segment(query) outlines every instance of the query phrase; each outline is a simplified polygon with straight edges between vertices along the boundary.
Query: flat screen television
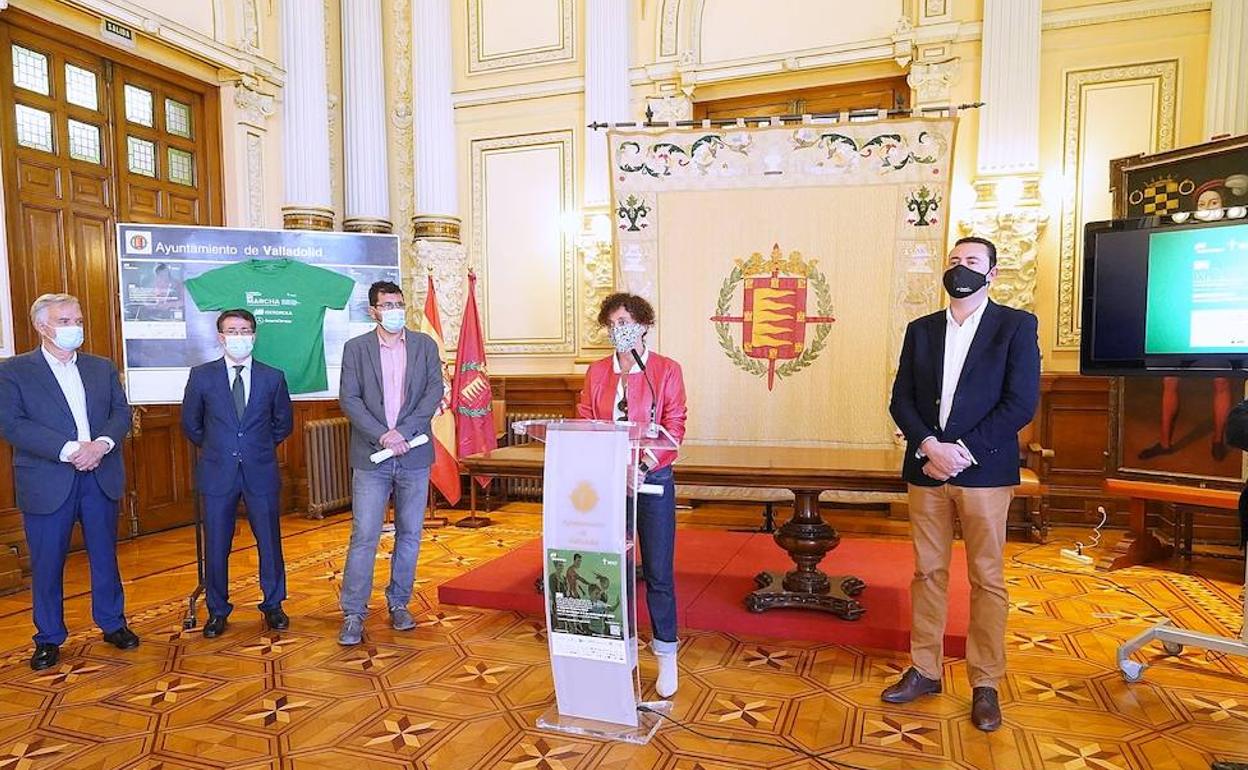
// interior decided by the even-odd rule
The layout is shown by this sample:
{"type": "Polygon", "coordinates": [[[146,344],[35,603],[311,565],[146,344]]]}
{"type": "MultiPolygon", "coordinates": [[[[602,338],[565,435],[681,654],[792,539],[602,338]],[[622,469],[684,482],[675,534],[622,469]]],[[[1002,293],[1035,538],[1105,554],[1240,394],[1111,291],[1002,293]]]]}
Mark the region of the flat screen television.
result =
{"type": "Polygon", "coordinates": [[[1083,312],[1081,347],[1081,373],[1093,375],[1224,375],[1248,369],[1248,220],[1238,219],[1178,224],[1159,224],[1157,217],[1088,223],[1084,235],[1083,312]]]}

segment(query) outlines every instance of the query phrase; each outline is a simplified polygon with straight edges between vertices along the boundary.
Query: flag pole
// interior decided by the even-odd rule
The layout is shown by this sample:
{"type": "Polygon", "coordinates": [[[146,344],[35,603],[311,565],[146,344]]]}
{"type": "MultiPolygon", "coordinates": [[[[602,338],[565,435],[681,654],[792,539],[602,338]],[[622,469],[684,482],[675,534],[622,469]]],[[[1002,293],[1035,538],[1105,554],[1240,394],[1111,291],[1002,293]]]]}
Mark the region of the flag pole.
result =
{"type": "MultiPolygon", "coordinates": [[[[475,297],[476,275],[473,269],[467,271],[468,292],[464,306],[451,389],[452,393],[451,409],[455,412],[456,426],[456,458],[488,452],[498,447],[493,428],[493,395],[489,380],[485,349],[475,297]]],[[[488,486],[490,482],[470,475],[468,480],[470,505],[470,514],[456,522],[456,527],[480,529],[493,523],[489,516],[478,514],[478,482],[487,488],[487,506],[489,501],[488,486]]]]}

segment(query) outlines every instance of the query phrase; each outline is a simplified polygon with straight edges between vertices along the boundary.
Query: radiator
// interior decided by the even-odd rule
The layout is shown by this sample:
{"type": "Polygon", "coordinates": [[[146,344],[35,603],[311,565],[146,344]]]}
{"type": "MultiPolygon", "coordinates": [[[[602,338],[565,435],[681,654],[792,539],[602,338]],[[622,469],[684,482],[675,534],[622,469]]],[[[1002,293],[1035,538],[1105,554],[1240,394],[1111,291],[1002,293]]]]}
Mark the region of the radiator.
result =
{"type": "MultiPolygon", "coordinates": [[[[540,501],[542,497],[542,483],[541,479],[501,478],[506,498],[513,500],[529,500],[540,501]]],[[[529,443],[534,440],[526,435],[516,435],[512,430],[512,426],[515,422],[529,420],[560,419],[562,415],[555,413],[508,413],[505,420],[506,428],[506,440],[509,445],[520,445],[529,443]]]]}
{"type": "Polygon", "coordinates": [[[308,508],[307,515],[311,518],[322,518],[325,513],[351,507],[351,472],[349,458],[350,425],[346,417],[311,420],[304,425],[304,439],[308,493],[308,508]]]}

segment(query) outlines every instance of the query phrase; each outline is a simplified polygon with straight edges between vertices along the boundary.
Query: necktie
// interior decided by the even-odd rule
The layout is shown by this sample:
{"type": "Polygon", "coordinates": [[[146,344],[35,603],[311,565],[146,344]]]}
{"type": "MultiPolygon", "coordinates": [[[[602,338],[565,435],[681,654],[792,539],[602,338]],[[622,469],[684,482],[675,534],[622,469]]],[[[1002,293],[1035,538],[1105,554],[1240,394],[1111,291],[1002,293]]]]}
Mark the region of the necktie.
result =
{"type": "Polygon", "coordinates": [[[242,378],[243,365],[234,365],[235,375],[232,387],[232,394],[237,416],[241,421],[246,405],[246,399],[244,385],[242,378]]]}

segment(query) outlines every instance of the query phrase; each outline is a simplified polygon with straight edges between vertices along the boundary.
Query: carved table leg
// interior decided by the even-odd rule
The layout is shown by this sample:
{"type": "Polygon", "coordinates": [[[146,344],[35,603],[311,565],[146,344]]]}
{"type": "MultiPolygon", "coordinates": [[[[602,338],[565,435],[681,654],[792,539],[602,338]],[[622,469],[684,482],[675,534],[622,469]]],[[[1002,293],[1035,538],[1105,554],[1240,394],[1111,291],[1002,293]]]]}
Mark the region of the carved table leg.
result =
{"type": "Polygon", "coordinates": [[[857,620],[865,610],[856,598],[865,589],[865,583],[854,576],[829,576],[817,568],[827,552],[837,547],[840,539],[836,530],[821,517],[818,498],[821,490],[795,490],[794,514],[775,534],[776,543],[786,551],[797,567],[787,573],[763,572],[754,578],[758,588],[745,598],[746,607],[753,613],[781,607],[823,609],[845,620],[857,620]]]}
{"type": "Polygon", "coordinates": [[[1097,571],[1110,571],[1137,565],[1168,559],[1173,553],[1174,548],[1163,543],[1147,528],[1147,501],[1140,498],[1132,498],[1129,504],[1130,520],[1128,534],[1124,535],[1111,551],[1101,556],[1096,565],[1097,571]]]}

